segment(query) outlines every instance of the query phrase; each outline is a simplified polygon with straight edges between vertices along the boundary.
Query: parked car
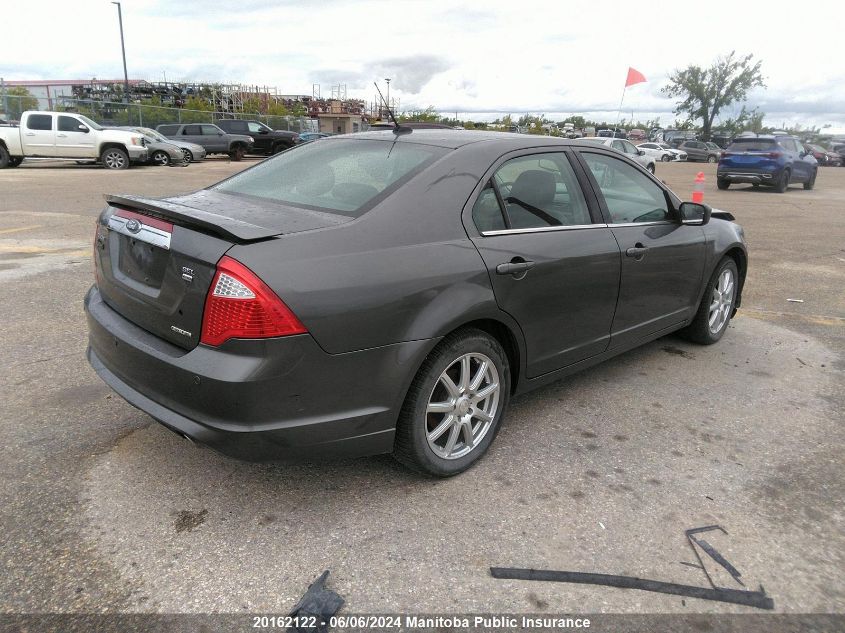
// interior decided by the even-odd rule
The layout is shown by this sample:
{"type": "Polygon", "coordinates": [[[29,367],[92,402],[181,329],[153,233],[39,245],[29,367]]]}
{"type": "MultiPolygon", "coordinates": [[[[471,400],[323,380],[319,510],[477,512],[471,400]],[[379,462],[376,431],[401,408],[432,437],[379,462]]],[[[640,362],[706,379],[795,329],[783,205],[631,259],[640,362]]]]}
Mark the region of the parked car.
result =
{"type": "Polygon", "coordinates": [[[245,120],[225,119],[214,122],[227,133],[247,135],[255,139],[251,152],[260,154],[271,155],[292,147],[299,142],[299,134],[289,131],[274,130],[261,122],[252,120],[245,120]]]}
{"type": "Polygon", "coordinates": [[[198,144],[205,148],[207,154],[226,154],[234,161],[241,161],[245,155],[251,151],[254,141],[251,136],[236,134],[229,134],[214,124],[161,124],[155,128],[166,137],[198,144]]]}
{"type": "Polygon", "coordinates": [[[717,163],[721,155],[721,150],[717,147],[714,149],[708,146],[705,142],[696,140],[686,140],[676,147],[678,149],[687,153],[688,157],[688,161],[695,161],[713,163],[717,163]]]}
{"type": "Polygon", "coordinates": [[[662,162],[679,161],[683,161],[687,160],[687,153],[676,149],[665,143],[649,142],[637,144],[637,148],[645,151],[646,155],[650,156],[662,162]]]}
{"type": "Polygon", "coordinates": [[[809,152],[817,161],[820,166],[840,166],[842,163],[842,158],[839,153],[826,149],[819,145],[813,144],[804,144],[803,146],[805,151],[809,152]]]}
{"type": "Polygon", "coordinates": [[[305,142],[327,138],[332,135],[327,133],[315,132],[304,132],[299,134],[299,138],[300,142],[305,142]]]}
{"type": "Polygon", "coordinates": [[[148,149],[148,164],[165,166],[176,165],[182,165],[188,162],[185,157],[184,150],[168,140],[161,141],[137,128],[129,126],[107,128],[110,129],[118,129],[142,134],[148,149]]]}
{"type": "Polygon", "coordinates": [[[629,141],[621,139],[595,137],[591,138],[578,139],[579,141],[597,145],[602,145],[624,154],[641,165],[651,173],[655,174],[655,158],[635,146],[629,141]]]}
{"type": "Polygon", "coordinates": [[[188,163],[203,160],[207,154],[205,148],[200,145],[176,139],[171,139],[166,137],[156,130],[145,127],[133,127],[132,129],[147,136],[154,138],[156,141],[170,143],[179,147],[183,150],[185,158],[188,163]]]}
{"type": "Polygon", "coordinates": [[[717,170],[717,185],[719,189],[728,189],[732,183],[750,183],[756,187],[762,185],[775,187],[778,192],[784,193],[791,183],[802,183],[805,189],[813,189],[818,171],[818,163],[811,153],[805,151],[798,139],[790,135],[757,135],[737,137],[725,151],[719,162],[717,170]]]}
{"type": "Polygon", "coordinates": [[[378,132],[335,137],[294,148],[197,193],[161,199],[114,195],[98,219],[94,241],[96,280],[84,299],[89,329],[88,359],[100,377],[125,399],[174,431],[242,459],[276,459],[287,456],[392,454],[412,468],[438,476],[456,475],[480,459],[496,436],[511,396],[544,385],[676,330],[701,345],[720,340],[741,302],[747,257],[743,233],[730,214],[678,199],[672,191],[626,156],[599,145],[556,138],[467,131],[417,130],[400,136],[378,132]]]}
{"type": "Polygon", "coordinates": [[[646,139],[646,134],[644,130],[635,128],[628,131],[627,134],[627,138],[630,140],[636,140],[640,141],[646,139]]]}
{"type": "Polygon", "coordinates": [[[148,150],[141,134],[119,130],[106,129],[83,115],[70,113],[39,111],[27,111],[22,114],[20,126],[0,127],[0,168],[18,166],[26,158],[47,158],[80,161],[97,161],[109,169],[126,169],[133,163],[145,163],[148,158],[148,150]]]}
{"type": "MultiPolygon", "coordinates": [[[[714,142],[708,141],[704,143],[708,149],[714,153],[718,154],[718,158],[721,158],[722,152],[722,148],[714,142]]],[[[709,159],[708,162],[712,162],[709,159]]],[[[717,159],[716,163],[719,160],[717,159]]]]}

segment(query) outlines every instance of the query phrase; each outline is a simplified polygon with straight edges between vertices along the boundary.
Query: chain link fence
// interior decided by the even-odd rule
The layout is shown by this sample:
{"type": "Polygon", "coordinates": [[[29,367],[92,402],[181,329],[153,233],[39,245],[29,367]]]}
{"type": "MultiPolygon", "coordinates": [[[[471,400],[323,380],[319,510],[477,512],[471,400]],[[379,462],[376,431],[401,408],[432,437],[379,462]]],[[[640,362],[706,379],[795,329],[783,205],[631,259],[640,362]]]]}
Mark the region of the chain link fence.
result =
{"type": "Polygon", "coordinates": [[[51,99],[11,95],[0,95],[0,117],[9,122],[19,120],[22,113],[28,110],[48,110],[70,112],[84,115],[105,126],[141,126],[151,128],[167,123],[210,123],[222,119],[240,119],[257,120],[276,130],[286,130],[298,133],[318,131],[318,122],[307,117],[267,115],[259,113],[207,111],[142,104],[57,97],[51,99]]]}

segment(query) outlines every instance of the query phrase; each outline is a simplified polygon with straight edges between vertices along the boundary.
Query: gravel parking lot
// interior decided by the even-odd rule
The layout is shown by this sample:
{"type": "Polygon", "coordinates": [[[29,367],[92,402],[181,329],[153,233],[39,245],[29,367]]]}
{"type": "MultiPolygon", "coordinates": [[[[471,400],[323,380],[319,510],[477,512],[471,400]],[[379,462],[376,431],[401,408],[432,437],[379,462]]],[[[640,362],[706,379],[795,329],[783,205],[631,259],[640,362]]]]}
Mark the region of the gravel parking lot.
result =
{"type": "Polygon", "coordinates": [[[705,349],[670,336],[516,400],[497,440],[480,465],[455,479],[436,481],[413,475],[386,457],[315,464],[247,464],[227,459],[172,434],[113,394],[88,367],[82,297],[92,281],[91,244],[93,223],[105,193],[172,195],[208,185],[255,163],[212,159],[184,168],[136,168],[116,173],[95,167],[43,162],[0,171],[0,313],[6,377],[0,385],[3,408],[0,435],[6,453],[0,464],[0,612],[287,612],[318,573],[331,569],[330,586],[346,598],[349,613],[586,612],[741,613],[751,608],[606,587],[494,580],[489,566],[545,568],[628,575],[705,587],[706,581],[685,541],[684,529],[720,523],[730,534],[707,537],[741,572],[749,589],[762,584],[780,613],[845,611],[844,455],[845,367],[845,169],[821,168],[814,191],[795,186],[782,195],[744,185],[717,191],[714,165],[659,163],[656,174],[687,199],[697,171],[706,173],[705,203],[733,212],[746,229],[751,259],[742,309],[720,344],[705,349]]]}

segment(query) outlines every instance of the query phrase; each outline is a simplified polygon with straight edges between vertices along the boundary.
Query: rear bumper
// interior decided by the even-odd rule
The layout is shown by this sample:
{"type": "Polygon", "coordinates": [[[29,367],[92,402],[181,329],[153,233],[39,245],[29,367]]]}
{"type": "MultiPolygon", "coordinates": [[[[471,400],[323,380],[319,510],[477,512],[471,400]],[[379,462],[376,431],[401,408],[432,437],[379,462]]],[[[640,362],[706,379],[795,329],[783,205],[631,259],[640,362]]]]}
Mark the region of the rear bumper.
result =
{"type": "Polygon", "coordinates": [[[770,184],[776,184],[778,174],[759,172],[752,172],[740,170],[728,170],[718,169],[716,178],[726,180],[732,183],[770,184]]]}
{"type": "Polygon", "coordinates": [[[123,398],[170,429],[232,457],[253,461],[330,456],[359,456],[392,452],[397,415],[412,377],[435,341],[416,341],[336,355],[325,353],[309,335],[260,340],[231,340],[217,348],[201,345],[187,352],[135,326],[105,304],[94,286],[84,298],[89,328],[88,360],[99,376],[123,398]]]}

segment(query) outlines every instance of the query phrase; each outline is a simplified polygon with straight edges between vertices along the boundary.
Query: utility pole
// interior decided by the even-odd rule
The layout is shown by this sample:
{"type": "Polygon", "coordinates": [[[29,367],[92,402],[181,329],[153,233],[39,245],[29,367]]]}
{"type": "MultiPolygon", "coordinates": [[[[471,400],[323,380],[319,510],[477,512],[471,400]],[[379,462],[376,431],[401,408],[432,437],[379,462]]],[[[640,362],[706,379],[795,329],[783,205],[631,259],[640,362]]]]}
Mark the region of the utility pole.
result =
{"type": "Polygon", "coordinates": [[[125,50],[124,37],[122,21],[122,15],[121,2],[113,2],[111,3],[117,5],[118,9],[121,43],[124,74],[124,102],[129,104],[129,86],[125,50]]]}
{"type": "Polygon", "coordinates": [[[389,88],[391,80],[391,78],[385,78],[385,79],[387,86],[387,93],[386,104],[389,109],[390,107],[390,101],[389,88]]]}

